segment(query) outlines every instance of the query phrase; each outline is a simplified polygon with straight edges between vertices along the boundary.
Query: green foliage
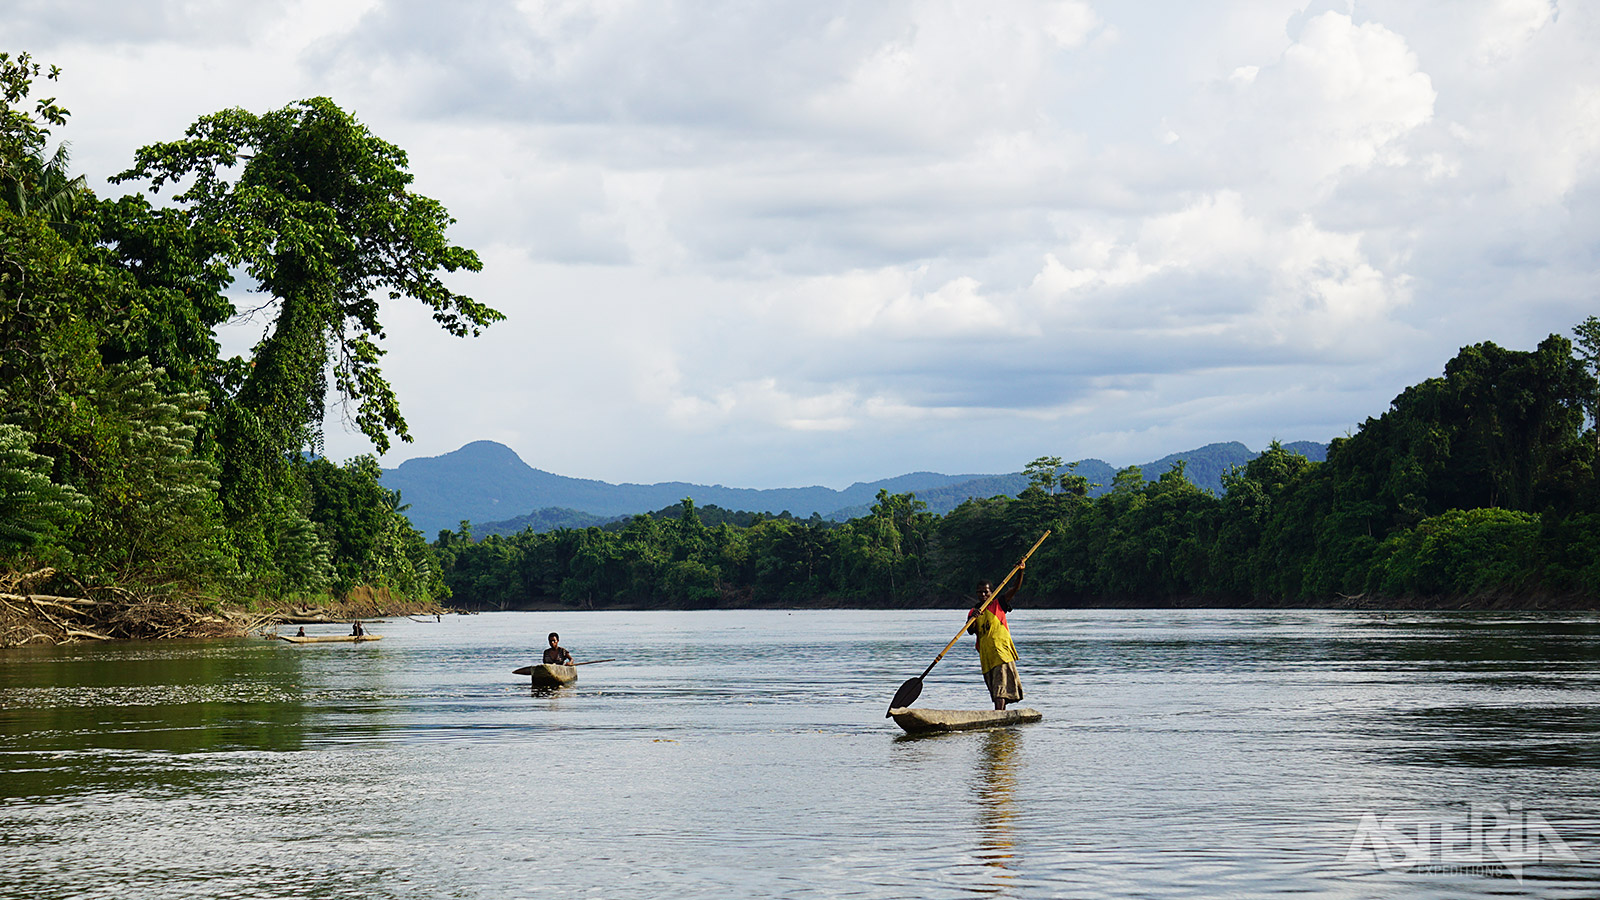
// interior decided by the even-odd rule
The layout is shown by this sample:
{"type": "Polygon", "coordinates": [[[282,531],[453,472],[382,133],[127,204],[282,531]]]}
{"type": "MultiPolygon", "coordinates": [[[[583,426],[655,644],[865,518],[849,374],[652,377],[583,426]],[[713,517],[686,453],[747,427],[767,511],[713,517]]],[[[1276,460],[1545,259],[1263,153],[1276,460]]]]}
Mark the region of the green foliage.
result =
{"type": "Polygon", "coordinates": [[[77,435],[80,439],[64,467],[69,481],[93,501],[93,508],[74,534],[80,559],[121,582],[161,585],[179,581],[208,584],[233,576],[234,568],[218,504],[214,462],[195,452],[196,433],[205,415],[205,396],[197,393],[163,394],[158,386],[159,373],[142,360],[109,368],[103,379],[87,388],[83,400],[91,409],[92,427],[77,435]]]}
{"type": "Polygon", "coordinates": [[[409,192],[404,156],[325,100],[313,100],[259,117],[235,110],[202,119],[183,141],[144,148],[125,177],[190,181],[176,208],[157,209],[141,196],[99,201],[70,173],[65,143],[49,151],[50,129],[64,124],[68,113],[51,100],[27,100],[42,68],[26,57],[0,54],[0,421],[0,553],[68,561],[79,580],[113,582],[137,590],[315,595],[364,583],[421,598],[445,594],[435,553],[399,513],[398,497],[378,486],[376,463],[364,458],[321,479],[296,467],[297,450],[318,440],[326,372],[359,407],[358,423],[381,446],[406,430],[393,394],[378,369],[378,295],[418,298],[450,334],[473,334],[500,314],[444,287],[440,274],[478,268],[477,257],[443,238],[449,219],[440,204],[409,192]],[[237,268],[257,279],[277,317],[273,331],[249,359],[221,360],[213,329],[236,313],[225,293],[237,268]]]}
{"type": "Polygon", "coordinates": [[[1273,580],[1278,567],[1265,545],[1275,516],[1280,509],[1285,490],[1298,479],[1306,477],[1313,464],[1305,457],[1288,451],[1275,439],[1262,454],[1243,467],[1237,467],[1222,476],[1224,490],[1217,513],[1216,535],[1210,549],[1211,590],[1220,595],[1261,599],[1271,590],[1264,587],[1273,580]]]}
{"type": "Polygon", "coordinates": [[[1482,508],[1470,510],[1454,510],[1426,519],[1413,528],[1390,536],[1379,549],[1380,560],[1373,573],[1373,588],[1389,596],[1420,595],[1460,596],[1495,590],[1514,592],[1533,580],[1540,523],[1538,515],[1496,508],[1482,508]]]}
{"type": "Polygon", "coordinates": [[[165,384],[178,391],[206,391],[214,405],[230,401],[249,366],[241,360],[222,361],[214,329],[236,314],[233,304],[223,293],[232,280],[223,251],[227,243],[221,235],[193,222],[181,210],[153,208],[145,198],[135,195],[85,205],[69,229],[85,257],[116,277],[109,287],[115,293],[121,328],[102,334],[101,356],[109,363],[143,358],[162,371],[165,384]]]}
{"type": "Polygon", "coordinates": [[[35,100],[31,110],[24,107],[35,81],[42,73],[47,80],[57,80],[61,70],[53,65],[46,71],[25,52],[16,56],[0,51],[0,113],[0,194],[14,213],[26,213],[26,204],[18,204],[22,198],[34,195],[38,189],[36,181],[45,156],[44,151],[52,126],[64,126],[70,113],[51,98],[35,100]]]}
{"type": "Polygon", "coordinates": [[[1594,549],[1600,546],[1600,513],[1582,512],[1566,516],[1546,515],[1541,518],[1540,550],[1541,580],[1552,590],[1573,592],[1592,597],[1600,595],[1600,556],[1594,549]]]}
{"type": "Polygon", "coordinates": [[[258,581],[265,593],[280,598],[324,595],[332,590],[334,568],[331,549],[310,519],[297,508],[291,508],[286,513],[274,536],[277,564],[270,573],[258,573],[258,581]]]}
{"type": "MultiPolygon", "coordinates": [[[[138,330],[116,350],[172,360],[191,382],[205,382],[216,401],[212,428],[223,470],[222,502],[244,565],[270,582],[295,584],[291,570],[314,571],[288,559],[301,552],[302,538],[286,527],[305,490],[288,463],[303,448],[319,449],[328,382],[356,407],[355,422],[381,452],[392,434],[410,440],[396,397],[381,372],[379,297],[416,299],[432,309],[436,321],[451,335],[475,335],[502,314],[448,288],[440,275],[482,267],[474,252],[449,243],[444,232],[452,220],[437,201],[412,192],[405,152],[377,137],[326,98],[314,98],[260,116],[237,108],[200,118],[180,140],[140,148],[132,167],[112,181],[147,180],[154,192],[171,183],[188,185],[174,196],[180,208],[158,212],[132,199],[98,209],[94,235],[114,249],[116,261],[148,276],[138,330]],[[254,281],[276,319],[248,365],[217,362],[208,331],[233,309],[219,297],[233,267],[242,268],[254,281]]],[[[334,529],[334,588],[345,589],[371,574],[381,527],[358,541],[345,529],[334,529]]],[[[383,576],[410,583],[417,577],[398,544],[388,548],[383,576]]]]}
{"type": "Polygon", "coordinates": [[[90,509],[90,501],[70,486],[54,484],[50,479],[51,459],[29,449],[34,436],[18,426],[0,423],[0,563],[15,561],[20,554],[52,541],[83,517],[90,509]]]}
{"type": "Polygon", "coordinates": [[[60,144],[54,153],[47,155],[43,147],[37,148],[8,167],[8,177],[0,180],[0,200],[13,212],[19,215],[35,215],[52,224],[64,224],[89,195],[86,177],[68,175],[69,152],[66,144],[60,144]]]}
{"type": "Polygon", "coordinates": [[[309,516],[329,548],[333,571],[332,590],[342,595],[363,581],[365,574],[373,570],[378,558],[378,547],[399,499],[378,484],[378,466],[371,456],[363,456],[346,462],[341,468],[321,457],[297,463],[298,473],[308,486],[309,516]]]}
{"type": "Polygon", "coordinates": [[[474,335],[503,315],[447,287],[439,273],[482,269],[475,252],[450,244],[444,232],[453,221],[438,202],[410,191],[405,151],[379,138],[326,98],[313,98],[259,116],[237,108],[202,117],[187,130],[185,139],[140,148],[133,166],[112,181],[149,180],[153,192],[172,182],[189,184],[173,197],[186,210],[191,226],[227,239],[219,254],[230,265],[244,268],[278,309],[274,331],[256,349],[255,364],[241,388],[241,400],[257,411],[267,433],[282,452],[298,449],[321,424],[326,371],[331,365],[336,389],[357,404],[356,423],[380,451],[388,450],[389,434],[410,439],[395,396],[379,369],[383,331],[376,294],[413,298],[432,308],[435,320],[452,335],[474,335]]]}
{"type": "Polygon", "coordinates": [[[359,456],[338,467],[323,457],[298,462],[298,474],[308,487],[309,516],[327,550],[329,589],[340,595],[359,585],[387,588],[407,596],[431,598],[444,593],[436,555],[402,514],[399,494],[381,487],[379,466],[372,456],[359,456]]]}
{"type": "Polygon", "coordinates": [[[51,433],[77,417],[72,398],[94,377],[100,366],[98,347],[104,335],[122,327],[108,296],[112,275],[84,262],[81,252],[36,217],[18,216],[0,206],[0,404],[9,419],[51,441],[51,433]]]}
{"type": "Polygon", "coordinates": [[[1061,457],[1042,456],[1027,464],[1023,470],[1024,476],[1028,479],[1030,487],[1035,488],[1045,493],[1053,493],[1058,484],[1057,477],[1057,472],[1063,465],[1061,457]]]}
{"type": "MultiPolygon", "coordinates": [[[[1578,351],[1577,355],[1590,377],[1596,380],[1596,385],[1600,386],[1600,317],[1589,316],[1574,329],[1578,351]]],[[[1590,392],[1585,404],[1592,435],[1600,443],[1600,387],[1590,392]]]]}

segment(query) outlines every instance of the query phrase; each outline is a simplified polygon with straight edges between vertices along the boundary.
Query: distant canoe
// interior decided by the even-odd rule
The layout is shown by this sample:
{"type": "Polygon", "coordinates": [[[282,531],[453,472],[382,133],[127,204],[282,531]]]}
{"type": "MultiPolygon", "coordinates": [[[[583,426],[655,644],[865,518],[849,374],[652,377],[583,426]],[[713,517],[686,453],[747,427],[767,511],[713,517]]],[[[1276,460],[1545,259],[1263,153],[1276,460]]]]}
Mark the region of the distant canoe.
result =
{"type": "Polygon", "coordinates": [[[1000,710],[944,710],[901,707],[890,710],[890,715],[900,727],[910,734],[916,734],[994,728],[1042,721],[1042,714],[1035,710],[1027,708],[1000,710]]]}
{"type": "Polygon", "coordinates": [[[513,674],[531,676],[532,686],[545,686],[549,687],[566,685],[575,682],[577,675],[577,669],[573,666],[554,664],[540,664],[524,667],[514,670],[513,674]]]}
{"type": "Polygon", "coordinates": [[[352,635],[334,635],[302,636],[278,635],[278,637],[285,641],[298,644],[315,643],[350,642],[361,642],[382,640],[380,635],[365,634],[360,636],[352,635]]]}

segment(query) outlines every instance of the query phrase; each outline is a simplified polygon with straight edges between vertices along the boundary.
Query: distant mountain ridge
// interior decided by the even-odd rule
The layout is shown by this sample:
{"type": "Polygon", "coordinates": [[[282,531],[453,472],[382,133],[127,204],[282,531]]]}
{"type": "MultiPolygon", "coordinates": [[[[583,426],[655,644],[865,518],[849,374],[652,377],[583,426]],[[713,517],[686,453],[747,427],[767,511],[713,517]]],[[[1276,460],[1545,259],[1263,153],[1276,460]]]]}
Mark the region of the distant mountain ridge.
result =
{"type": "MultiPolygon", "coordinates": [[[[691,496],[697,504],[775,514],[786,510],[802,519],[815,513],[831,518],[848,518],[866,512],[880,490],[916,494],[935,513],[947,512],[968,498],[1017,494],[1028,484],[1022,473],[995,475],[916,472],[836,490],[821,486],[769,489],[749,489],[687,483],[619,484],[557,475],[531,467],[510,448],[492,441],[475,441],[442,456],[411,459],[381,473],[383,486],[400,491],[412,524],[430,538],[440,530],[456,528],[461,521],[506,524],[519,517],[532,526],[585,520],[574,513],[603,518],[632,515],[663,508],[691,496]]],[[[1145,478],[1152,481],[1181,459],[1186,460],[1186,475],[1200,487],[1220,493],[1221,475],[1234,465],[1242,465],[1259,454],[1241,443],[1229,441],[1175,454],[1140,467],[1145,478]]],[[[1078,462],[1075,472],[1100,486],[1091,493],[1106,491],[1117,469],[1097,458],[1078,462]]],[[[1317,461],[1325,458],[1326,444],[1298,442],[1283,446],[1317,461]]]]}

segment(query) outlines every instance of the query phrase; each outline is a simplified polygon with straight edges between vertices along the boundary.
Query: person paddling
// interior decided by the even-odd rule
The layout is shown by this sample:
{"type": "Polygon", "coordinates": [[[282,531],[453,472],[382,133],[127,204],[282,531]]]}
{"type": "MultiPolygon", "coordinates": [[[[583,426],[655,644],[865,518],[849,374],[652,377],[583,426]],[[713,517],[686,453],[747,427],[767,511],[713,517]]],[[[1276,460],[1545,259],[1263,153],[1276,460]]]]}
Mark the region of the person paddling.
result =
{"type": "Polygon", "coordinates": [[[1015,583],[998,596],[992,596],[991,584],[986,579],[978,584],[978,603],[967,615],[973,620],[967,632],[975,634],[981,669],[996,710],[1004,710],[1008,702],[1024,699],[1016,664],[1017,654],[1005,616],[1013,608],[1011,602],[1021,587],[1025,573],[1026,558],[1019,564],[1015,583]]]}
{"type": "Polygon", "coordinates": [[[551,632],[548,636],[549,648],[544,651],[541,663],[548,664],[573,665],[573,658],[567,650],[559,645],[559,633],[551,632]]]}

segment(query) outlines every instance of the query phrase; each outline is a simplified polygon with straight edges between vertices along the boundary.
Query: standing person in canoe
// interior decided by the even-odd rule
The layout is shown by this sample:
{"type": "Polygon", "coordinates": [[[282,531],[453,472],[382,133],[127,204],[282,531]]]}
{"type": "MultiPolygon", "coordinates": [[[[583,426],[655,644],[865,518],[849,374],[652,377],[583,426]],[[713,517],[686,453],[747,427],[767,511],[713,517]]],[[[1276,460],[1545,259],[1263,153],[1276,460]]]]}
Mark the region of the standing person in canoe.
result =
{"type": "Polygon", "coordinates": [[[976,642],[985,681],[994,703],[995,710],[1005,710],[1008,702],[1024,699],[1016,664],[1017,654],[1005,616],[1012,608],[1012,600],[1022,585],[1026,562],[1025,558],[1019,565],[1015,583],[1002,593],[994,597],[989,581],[985,580],[978,585],[978,603],[968,614],[973,620],[967,631],[976,635],[976,642]]]}
{"type": "Polygon", "coordinates": [[[559,633],[551,632],[548,636],[549,648],[544,651],[542,659],[543,664],[573,665],[573,658],[567,650],[559,645],[559,633]]]}

